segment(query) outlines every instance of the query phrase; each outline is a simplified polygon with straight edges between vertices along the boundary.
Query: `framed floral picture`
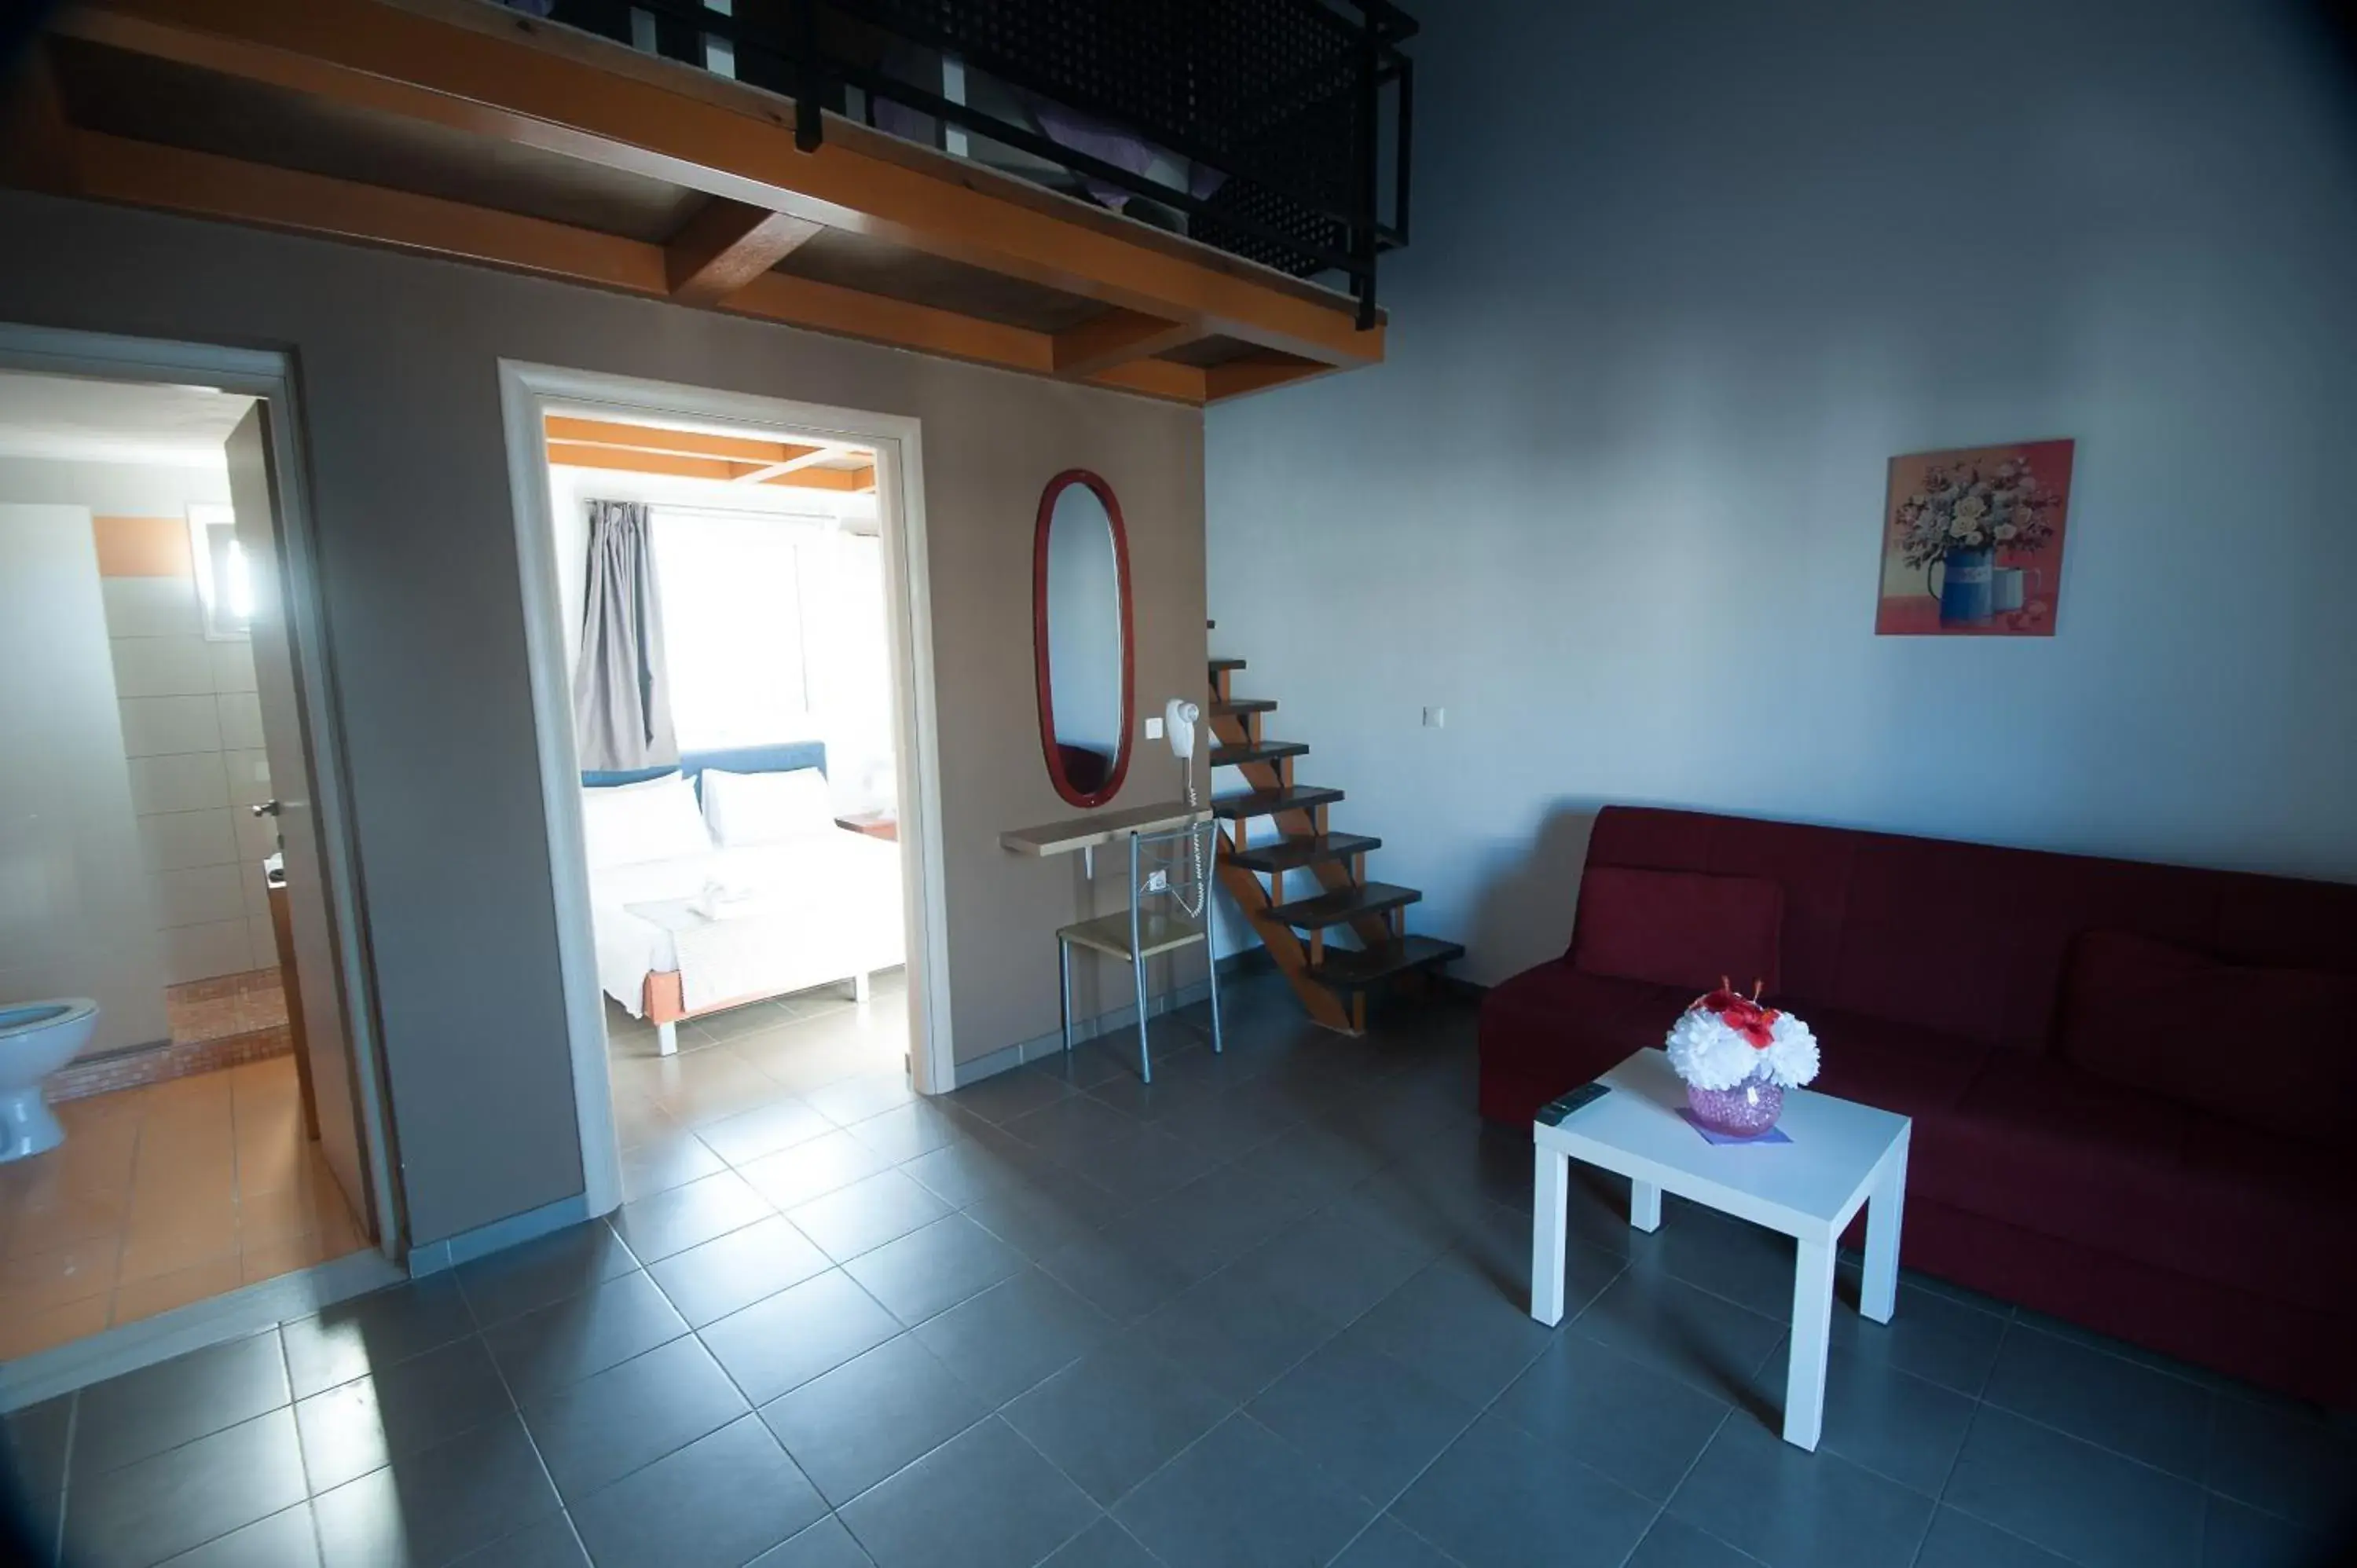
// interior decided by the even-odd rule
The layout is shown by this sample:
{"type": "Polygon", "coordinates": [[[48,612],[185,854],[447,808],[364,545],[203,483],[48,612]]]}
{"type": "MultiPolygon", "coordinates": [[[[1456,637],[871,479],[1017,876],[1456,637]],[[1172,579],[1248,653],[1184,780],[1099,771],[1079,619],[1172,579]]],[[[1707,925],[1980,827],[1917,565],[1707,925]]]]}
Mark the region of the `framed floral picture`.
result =
{"type": "Polygon", "coordinates": [[[1878,635],[2052,636],[2055,630],[2074,446],[2068,439],[1913,454],[1891,458],[1883,522],[1882,570],[1876,630],[1878,635]]]}

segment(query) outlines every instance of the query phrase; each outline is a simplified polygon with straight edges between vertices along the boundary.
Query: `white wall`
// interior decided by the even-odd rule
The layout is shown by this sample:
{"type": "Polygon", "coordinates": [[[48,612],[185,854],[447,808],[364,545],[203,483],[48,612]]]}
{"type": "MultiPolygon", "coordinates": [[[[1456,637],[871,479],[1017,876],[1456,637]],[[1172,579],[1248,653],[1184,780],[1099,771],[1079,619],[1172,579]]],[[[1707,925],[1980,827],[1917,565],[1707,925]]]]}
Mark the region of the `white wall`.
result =
{"type": "Polygon", "coordinates": [[[123,462],[66,461],[0,454],[0,500],[82,506],[99,516],[156,517],[184,514],[189,502],[230,504],[226,463],[217,465],[165,466],[123,462]]]}
{"type": "Polygon", "coordinates": [[[1384,265],[1390,363],[1211,410],[1206,458],[1213,650],[1252,660],[1237,689],[1282,700],[1268,733],[1312,744],[1300,778],[1349,789],[1335,825],[1384,835],[1372,874],[1427,890],[1415,927],[1470,941],[1469,975],[1492,981],[1563,948],[1587,814],[1604,801],[1661,802],[1989,841],[2348,879],[2357,876],[2357,618],[2348,608],[2357,573],[2357,146],[2347,73],[2297,6],[2235,0],[1942,0],[1930,4],[1462,4],[1430,10],[1420,39],[1415,243],[1384,265]],[[1895,453],[2048,435],[2079,440],[2059,636],[2050,639],[1878,639],[1871,634],[1885,461],[1895,453]],[[1446,705],[1446,729],[1419,728],[1422,705],[1446,705]]]}
{"type": "Polygon", "coordinates": [[[97,999],[102,1013],[86,1053],[151,1042],[167,1036],[162,957],[133,809],[133,788],[116,714],[113,680],[90,511],[71,506],[0,504],[0,668],[9,674],[0,685],[0,1002],[81,994],[97,999]]]}

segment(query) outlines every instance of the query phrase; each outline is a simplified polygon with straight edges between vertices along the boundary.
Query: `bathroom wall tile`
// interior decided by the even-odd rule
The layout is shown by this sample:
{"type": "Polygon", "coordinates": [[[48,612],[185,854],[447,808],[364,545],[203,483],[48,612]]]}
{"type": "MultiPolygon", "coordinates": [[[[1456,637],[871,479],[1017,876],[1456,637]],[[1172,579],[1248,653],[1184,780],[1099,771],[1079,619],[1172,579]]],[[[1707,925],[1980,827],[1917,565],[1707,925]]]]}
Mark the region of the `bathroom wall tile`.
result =
{"type": "Polygon", "coordinates": [[[251,919],[261,921],[267,936],[269,913],[266,885],[264,872],[258,864],[241,862],[238,868],[238,877],[244,914],[251,919]]]}
{"type": "Polygon", "coordinates": [[[212,690],[222,693],[252,693],[257,689],[250,640],[224,640],[206,644],[210,658],[212,690]]]}
{"type": "Polygon", "coordinates": [[[231,811],[235,833],[238,858],[250,863],[258,863],[278,850],[278,832],[275,818],[255,817],[248,808],[253,802],[241,801],[233,805],[231,811]]]}
{"type": "Polygon", "coordinates": [[[165,929],[242,919],[247,914],[238,867],[232,864],[156,873],[153,882],[157,894],[157,925],[165,929]]]}
{"type": "Polygon", "coordinates": [[[265,917],[249,917],[247,922],[249,949],[253,968],[274,967],[277,962],[277,957],[274,934],[270,920],[265,917]]]}
{"type": "Polygon", "coordinates": [[[236,825],[226,807],[201,811],[142,816],[139,828],[149,868],[160,872],[196,866],[229,864],[242,859],[236,825]]]}
{"type": "Polygon", "coordinates": [[[183,576],[102,577],[105,622],[111,638],[194,636],[202,634],[201,613],[194,578],[183,576]]]}
{"type": "Polygon", "coordinates": [[[214,660],[208,649],[228,645],[209,644],[199,636],[115,638],[111,643],[118,698],[210,693],[217,689],[214,660]]]}
{"type": "Polygon", "coordinates": [[[202,695],[122,699],[119,705],[126,756],[138,757],[219,750],[222,741],[217,697],[202,695]]]}
{"type": "Polygon", "coordinates": [[[264,735],[258,694],[251,692],[220,693],[214,700],[218,706],[221,744],[228,748],[257,749],[264,746],[264,735]]]}
{"type": "Polygon", "coordinates": [[[168,983],[178,984],[215,975],[242,972],[254,967],[250,922],[242,917],[233,919],[173,928],[164,933],[168,983]]]}
{"type": "Polygon", "coordinates": [[[223,807],[231,803],[221,754],[210,752],[131,758],[128,763],[133,809],[139,816],[223,807]]]}
{"type": "Polygon", "coordinates": [[[270,780],[267,753],[259,749],[239,749],[224,751],[222,757],[233,804],[253,802],[270,799],[270,780]]]}

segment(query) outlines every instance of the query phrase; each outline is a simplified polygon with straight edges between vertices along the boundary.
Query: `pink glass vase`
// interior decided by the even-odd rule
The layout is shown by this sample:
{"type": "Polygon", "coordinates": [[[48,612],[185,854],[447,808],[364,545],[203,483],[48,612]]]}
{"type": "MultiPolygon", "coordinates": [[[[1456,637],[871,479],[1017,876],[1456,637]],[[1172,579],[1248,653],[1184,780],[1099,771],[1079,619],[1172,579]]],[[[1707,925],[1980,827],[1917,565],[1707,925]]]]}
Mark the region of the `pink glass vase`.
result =
{"type": "Polygon", "coordinates": [[[1728,1137],[1749,1138],[1763,1135],[1776,1124],[1782,1108],[1784,1089],[1770,1079],[1765,1060],[1760,1061],[1747,1079],[1726,1090],[1707,1090],[1690,1084],[1685,1088],[1690,1110],[1695,1121],[1708,1130],[1728,1137]]]}

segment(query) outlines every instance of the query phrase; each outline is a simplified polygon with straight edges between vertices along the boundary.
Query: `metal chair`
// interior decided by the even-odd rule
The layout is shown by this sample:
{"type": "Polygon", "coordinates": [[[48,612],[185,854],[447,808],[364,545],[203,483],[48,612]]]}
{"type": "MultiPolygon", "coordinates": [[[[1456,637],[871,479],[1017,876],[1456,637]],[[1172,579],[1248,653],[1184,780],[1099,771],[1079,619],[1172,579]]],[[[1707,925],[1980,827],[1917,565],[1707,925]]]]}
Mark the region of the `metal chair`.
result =
{"type": "Polygon", "coordinates": [[[1069,925],[1059,929],[1061,1023],[1065,1052],[1072,1050],[1071,952],[1075,945],[1125,961],[1132,966],[1136,999],[1141,1080],[1151,1084],[1145,961],[1150,958],[1199,943],[1206,945],[1214,1052],[1223,1050],[1216,964],[1210,952],[1211,886],[1217,848],[1216,824],[1208,820],[1187,827],[1130,836],[1129,908],[1125,911],[1069,925]],[[1166,900],[1168,908],[1148,908],[1152,900],[1166,900]]]}

